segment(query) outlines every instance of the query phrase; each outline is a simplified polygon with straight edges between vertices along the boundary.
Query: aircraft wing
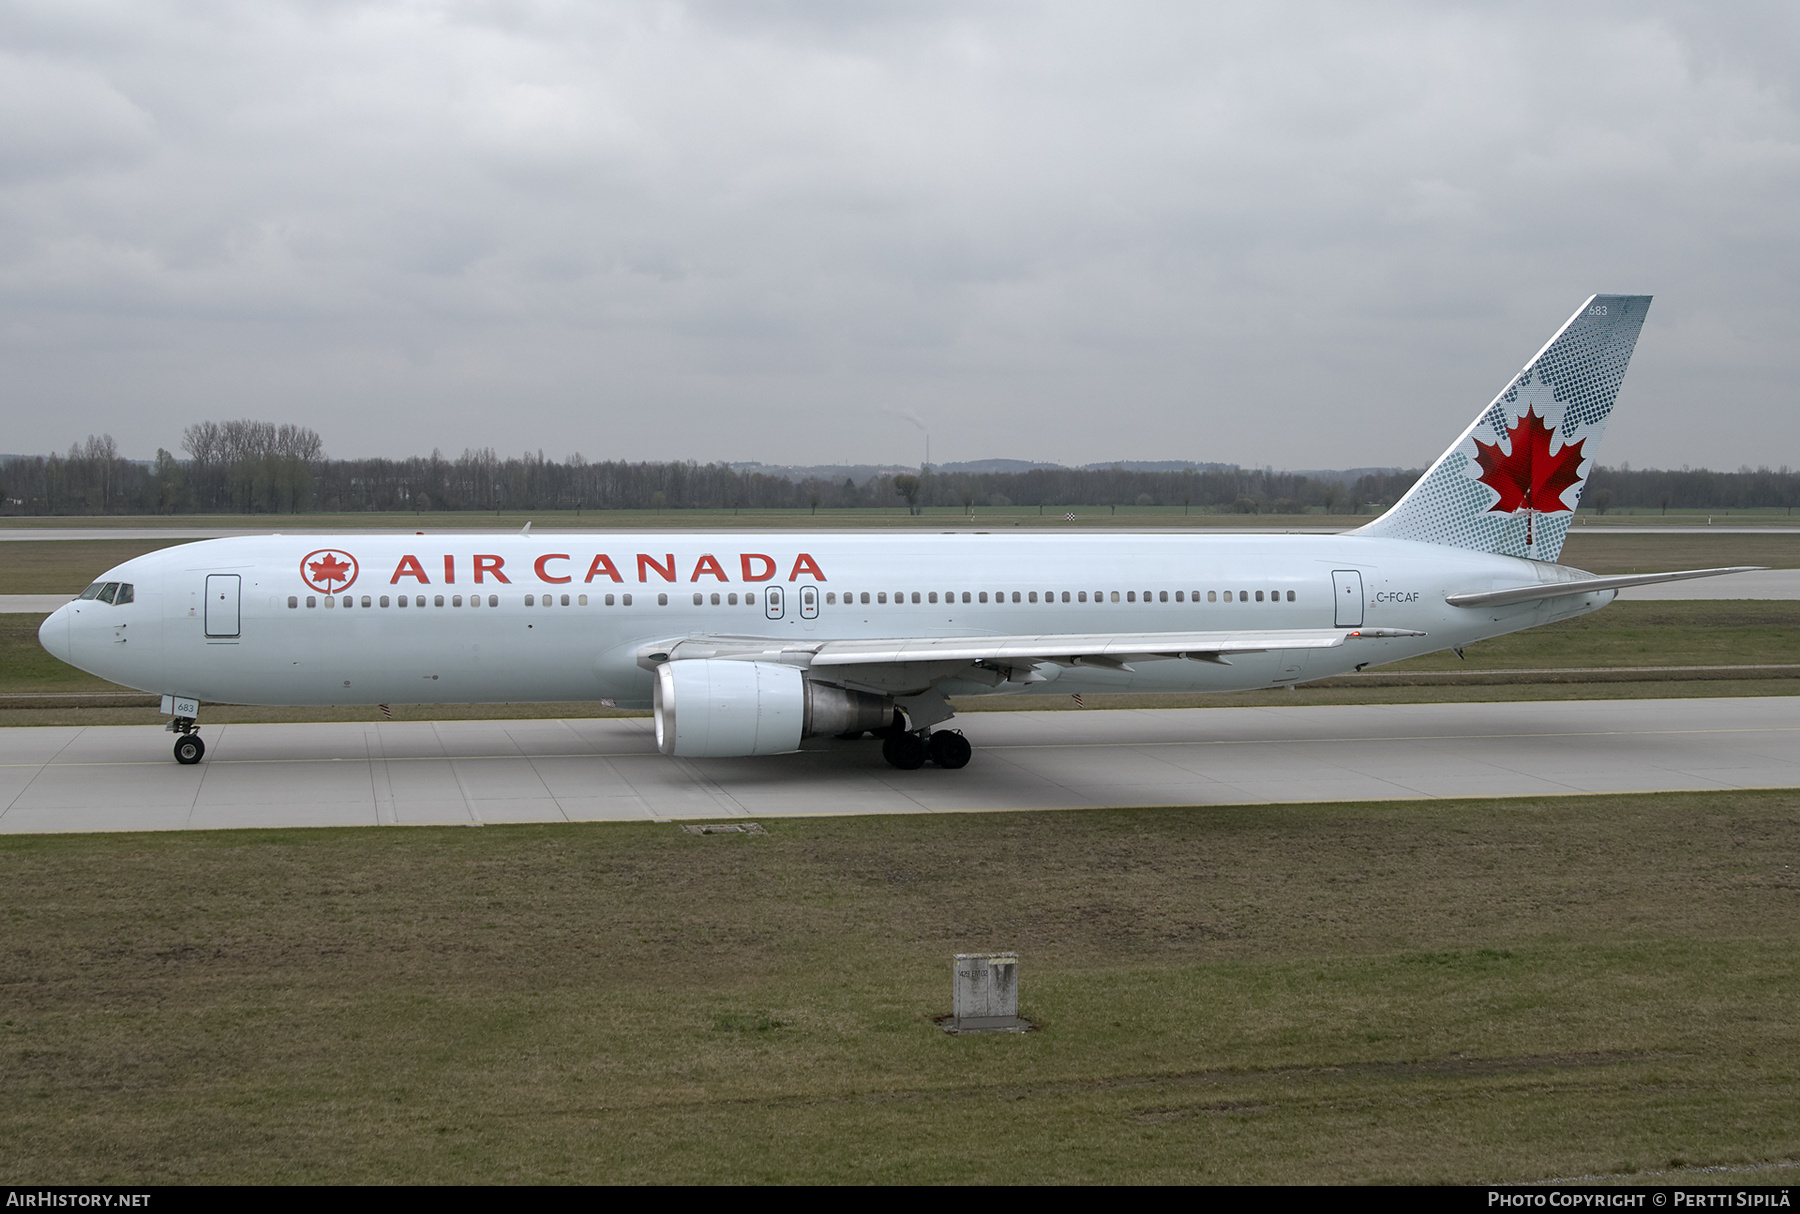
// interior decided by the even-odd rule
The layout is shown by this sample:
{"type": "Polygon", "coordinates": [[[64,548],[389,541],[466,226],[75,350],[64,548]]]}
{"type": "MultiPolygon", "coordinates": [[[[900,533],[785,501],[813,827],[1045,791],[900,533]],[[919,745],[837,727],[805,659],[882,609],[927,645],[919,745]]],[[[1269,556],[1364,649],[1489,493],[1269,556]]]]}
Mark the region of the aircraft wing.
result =
{"type": "Polygon", "coordinates": [[[1543,583],[1488,591],[1449,594],[1445,600],[1449,605],[1459,607],[1478,607],[1509,604],[1637,586],[1756,571],[1766,567],[1746,566],[1670,572],[1654,574],[1582,578],[1564,582],[1543,583]]]}
{"type": "Polygon", "coordinates": [[[1028,666],[1039,662],[1120,669],[1130,660],[1188,659],[1218,662],[1233,654],[1286,650],[1335,648],[1359,639],[1421,636],[1425,633],[1400,629],[1346,628],[1090,634],[1000,635],[802,640],[744,637],[700,636],[646,646],[638,651],[639,664],[649,669],[665,661],[698,658],[774,661],[816,669],[900,665],[961,665],[1028,666]]]}

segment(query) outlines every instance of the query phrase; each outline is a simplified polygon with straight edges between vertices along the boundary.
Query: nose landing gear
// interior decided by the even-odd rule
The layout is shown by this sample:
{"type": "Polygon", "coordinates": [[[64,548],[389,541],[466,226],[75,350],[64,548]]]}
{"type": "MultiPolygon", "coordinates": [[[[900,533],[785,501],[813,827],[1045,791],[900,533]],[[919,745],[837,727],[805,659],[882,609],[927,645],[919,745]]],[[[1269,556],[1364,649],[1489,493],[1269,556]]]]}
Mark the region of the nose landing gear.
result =
{"type": "Polygon", "coordinates": [[[200,762],[205,752],[205,746],[199,735],[196,721],[191,717],[177,716],[168,723],[166,729],[177,734],[173,749],[174,756],[177,762],[183,765],[192,765],[200,762]]]}

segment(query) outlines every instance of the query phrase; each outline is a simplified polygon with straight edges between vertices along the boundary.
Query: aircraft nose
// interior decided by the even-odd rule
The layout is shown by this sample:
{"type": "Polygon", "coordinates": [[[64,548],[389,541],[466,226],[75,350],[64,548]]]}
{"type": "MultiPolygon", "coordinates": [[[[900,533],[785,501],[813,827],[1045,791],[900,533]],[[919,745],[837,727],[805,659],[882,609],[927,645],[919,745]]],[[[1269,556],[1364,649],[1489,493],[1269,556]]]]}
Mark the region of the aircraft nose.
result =
{"type": "Polygon", "coordinates": [[[61,661],[72,664],[69,632],[70,608],[65,605],[49,615],[40,626],[38,633],[40,643],[45,650],[61,661]]]}

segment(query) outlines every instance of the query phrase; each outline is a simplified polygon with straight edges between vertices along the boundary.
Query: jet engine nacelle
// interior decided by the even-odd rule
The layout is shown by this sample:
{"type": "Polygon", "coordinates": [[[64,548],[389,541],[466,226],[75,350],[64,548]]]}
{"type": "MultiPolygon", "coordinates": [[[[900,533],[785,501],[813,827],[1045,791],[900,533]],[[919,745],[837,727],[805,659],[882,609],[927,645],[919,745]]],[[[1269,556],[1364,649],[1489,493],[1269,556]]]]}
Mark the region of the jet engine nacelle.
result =
{"type": "Polygon", "coordinates": [[[775,663],[709,659],[681,659],[659,665],[653,695],[656,738],[662,754],[684,757],[731,757],[783,753],[796,750],[802,738],[818,734],[880,729],[892,724],[895,710],[892,698],[812,682],[796,667],[775,663]]]}

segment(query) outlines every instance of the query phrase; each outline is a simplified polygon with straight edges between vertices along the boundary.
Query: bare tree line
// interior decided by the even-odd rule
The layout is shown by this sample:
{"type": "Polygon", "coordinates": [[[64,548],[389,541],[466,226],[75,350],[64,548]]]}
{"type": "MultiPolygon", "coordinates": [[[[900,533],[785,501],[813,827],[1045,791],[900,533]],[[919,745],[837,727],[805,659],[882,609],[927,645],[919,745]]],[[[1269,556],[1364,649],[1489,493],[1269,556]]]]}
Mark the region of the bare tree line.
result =
{"type": "MultiPolygon", "coordinates": [[[[242,420],[197,423],[184,430],[182,459],[163,449],[150,464],[123,459],[111,435],[89,436],[62,456],[11,458],[0,465],[0,512],[15,515],[62,515],[407,511],[853,509],[1143,507],[1264,514],[1369,513],[1390,505],[1417,479],[1417,470],[1364,475],[1352,483],[1271,470],[1213,466],[1173,471],[1037,468],[1022,472],[879,474],[861,481],[799,480],[716,464],[548,460],[541,451],[502,458],[492,447],[401,459],[329,459],[317,432],[305,427],[242,420]]],[[[1637,470],[1596,468],[1582,505],[1601,510],[1792,508],[1800,501],[1800,477],[1789,469],[1637,470]]]]}

